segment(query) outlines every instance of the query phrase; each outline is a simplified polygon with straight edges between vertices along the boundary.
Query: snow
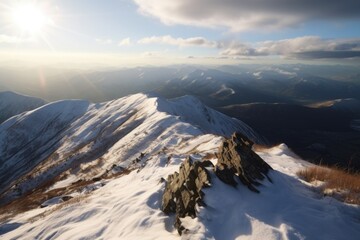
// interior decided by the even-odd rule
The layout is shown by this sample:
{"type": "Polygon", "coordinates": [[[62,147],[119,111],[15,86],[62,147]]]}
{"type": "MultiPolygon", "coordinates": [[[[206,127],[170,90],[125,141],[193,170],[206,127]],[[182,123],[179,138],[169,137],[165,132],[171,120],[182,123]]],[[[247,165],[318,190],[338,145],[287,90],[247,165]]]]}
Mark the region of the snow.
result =
{"type": "Polygon", "coordinates": [[[258,79],[261,79],[262,77],[262,72],[260,71],[258,72],[253,73],[253,76],[258,79]]]}
{"type": "Polygon", "coordinates": [[[224,84],[222,84],[221,87],[214,95],[223,95],[223,98],[228,97],[231,95],[235,94],[236,93],[233,89],[228,87],[224,84]]]}
{"type": "MultiPolygon", "coordinates": [[[[107,171],[125,168],[133,169],[129,174],[101,180],[78,189],[70,195],[74,198],[63,203],[60,195],[47,202],[48,207],[39,208],[20,214],[0,224],[0,239],[181,239],[270,239],[344,239],[348,240],[357,239],[360,234],[360,207],[343,203],[329,197],[323,197],[313,190],[313,186],[299,179],[296,172],[312,164],[302,160],[284,144],[269,149],[263,148],[256,148],[257,153],[275,169],[270,174],[272,183],[265,179],[259,189],[261,194],[253,193],[241,184],[236,188],[224,184],[212,173],[212,186],[204,190],[206,207],[198,207],[198,217],[194,219],[188,217],[182,220],[190,231],[180,237],[173,226],[174,216],[167,216],[160,210],[162,193],[165,183],[160,180],[178,170],[181,163],[190,155],[193,159],[200,160],[211,155],[213,164],[217,161],[215,154],[223,140],[223,136],[229,135],[236,129],[242,129],[244,133],[253,137],[257,137],[256,133],[240,121],[229,118],[203,105],[195,98],[188,96],[171,100],[167,100],[144,94],[138,94],[105,103],[95,104],[74,100],[50,104],[36,110],[15,117],[0,126],[0,142],[10,138],[12,126],[16,125],[16,133],[29,131],[33,135],[39,135],[38,119],[45,116],[49,126],[54,126],[56,115],[66,126],[58,139],[58,145],[50,151],[54,156],[45,160],[39,168],[35,168],[36,176],[23,183],[25,187],[31,188],[56,173],[63,174],[63,178],[51,186],[47,190],[67,187],[80,179],[90,179],[107,171]],[[78,163],[78,168],[74,167],[78,163]]],[[[49,133],[39,131],[46,137],[49,133]]],[[[44,138],[44,145],[50,139],[44,138]]]]}
{"type": "MultiPolygon", "coordinates": [[[[272,183],[266,180],[260,188],[261,194],[253,193],[241,185],[236,188],[226,185],[220,181],[212,174],[212,187],[204,189],[206,207],[199,207],[198,217],[194,219],[188,217],[183,220],[184,224],[190,230],[180,238],[173,226],[173,216],[168,216],[160,212],[161,196],[164,185],[160,180],[178,169],[179,165],[185,158],[186,154],[174,155],[169,163],[166,154],[157,154],[147,161],[145,167],[117,179],[108,180],[107,184],[85,196],[80,202],[67,205],[55,211],[45,215],[37,221],[31,222],[27,220],[46,210],[46,208],[17,216],[0,227],[3,239],[146,239],[256,239],[329,239],[346,240],[357,239],[360,233],[359,214],[359,207],[345,204],[331,198],[322,198],[313,192],[309,187],[296,177],[295,172],[309,164],[297,158],[284,144],[270,149],[264,149],[257,152],[275,169],[270,175],[272,183]],[[9,226],[13,226],[14,230],[9,230],[9,226]]],[[[215,151],[219,141],[209,141],[210,134],[203,137],[198,137],[191,142],[192,147],[198,146],[215,151]]]]}
{"type": "Polygon", "coordinates": [[[53,190],[54,189],[63,188],[70,185],[72,183],[76,181],[77,179],[78,178],[74,175],[71,175],[69,176],[65,179],[57,182],[48,189],[47,191],[53,190]]]}
{"type": "Polygon", "coordinates": [[[27,192],[60,174],[64,180],[49,189],[62,188],[81,179],[89,179],[103,174],[115,164],[120,167],[127,167],[135,161],[141,153],[154,154],[165,148],[172,148],[178,145],[184,145],[189,139],[208,133],[223,136],[229,136],[235,131],[239,131],[257,142],[262,142],[261,137],[243,122],[233,119],[205,106],[197,99],[191,96],[186,96],[171,100],[167,100],[153,94],[137,94],[104,103],[94,104],[80,100],[68,100],[51,103],[35,110],[18,115],[0,125],[0,157],[2,164],[0,168],[0,192],[6,194],[0,201],[6,202],[16,197],[19,192],[27,192]],[[8,188],[16,184],[17,188],[8,188]]]}
{"type": "Polygon", "coordinates": [[[186,218],[185,225],[190,228],[189,239],[345,239],[357,239],[360,233],[358,213],[360,209],[354,206],[346,205],[330,198],[321,198],[297,178],[295,172],[310,164],[295,158],[293,153],[283,145],[257,152],[276,170],[269,175],[273,182],[263,181],[263,186],[259,188],[260,194],[254,193],[243,187],[235,188],[224,184],[212,174],[212,187],[205,189],[205,202],[207,206],[201,208],[197,219],[186,218]]]}

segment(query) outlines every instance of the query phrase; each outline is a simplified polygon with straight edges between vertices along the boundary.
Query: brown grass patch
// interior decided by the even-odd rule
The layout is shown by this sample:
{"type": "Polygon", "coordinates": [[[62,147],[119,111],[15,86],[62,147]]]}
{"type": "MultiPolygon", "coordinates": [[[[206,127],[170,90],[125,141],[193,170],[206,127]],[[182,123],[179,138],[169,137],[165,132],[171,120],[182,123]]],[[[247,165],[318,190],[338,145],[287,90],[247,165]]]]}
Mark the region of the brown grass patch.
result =
{"type": "MultiPolygon", "coordinates": [[[[95,182],[92,180],[80,180],[75,182],[68,186],[63,188],[59,188],[48,191],[46,191],[48,187],[52,185],[55,182],[51,182],[51,184],[46,184],[39,188],[32,191],[25,195],[20,198],[16,199],[5,205],[0,207],[0,222],[5,221],[21,213],[37,208],[44,202],[52,198],[64,195],[68,195],[90,184],[95,182]]],[[[99,179],[109,179],[118,178],[122,176],[130,173],[133,169],[124,169],[123,171],[113,174],[106,174],[99,179]]],[[[82,199],[80,196],[63,203],[58,207],[62,207],[73,203],[82,199]]],[[[58,209],[56,206],[54,209],[58,209]]]]}
{"type": "Polygon", "coordinates": [[[310,183],[316,181],[316,180],[324,182],[324,184],[321,188],[322,193],[325,195],[332,195],[332,192],[338,196],[337,198],[347,203],[355,204],[360,205],[360,173],[349,173],[349,172],[336,167],[323,167],[317,166],[315,167],[310,167],[297,172],[297,175],[306,181],[310,183]]]}

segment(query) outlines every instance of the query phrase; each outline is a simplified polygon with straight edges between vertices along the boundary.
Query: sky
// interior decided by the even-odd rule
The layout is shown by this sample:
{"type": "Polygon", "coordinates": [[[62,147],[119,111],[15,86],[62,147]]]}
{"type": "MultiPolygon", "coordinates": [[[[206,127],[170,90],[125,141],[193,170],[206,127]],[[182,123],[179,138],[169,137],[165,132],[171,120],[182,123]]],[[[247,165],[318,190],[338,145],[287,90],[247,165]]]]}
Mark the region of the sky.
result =
{"type": "Polygon", "coordinates": [[[263,62],[278,63],[289,63],[306,62],[316,64],[325,63],[360,64],[360,1],[356,0],[198,0],[35,0],[0,0],[0,60],[2,64],[16,62],[20,60],[34,62],[59,62],[75,64],[87,63],[100,64],[155,64],[198,63],[202,64],[259,63],[263,62]]]}

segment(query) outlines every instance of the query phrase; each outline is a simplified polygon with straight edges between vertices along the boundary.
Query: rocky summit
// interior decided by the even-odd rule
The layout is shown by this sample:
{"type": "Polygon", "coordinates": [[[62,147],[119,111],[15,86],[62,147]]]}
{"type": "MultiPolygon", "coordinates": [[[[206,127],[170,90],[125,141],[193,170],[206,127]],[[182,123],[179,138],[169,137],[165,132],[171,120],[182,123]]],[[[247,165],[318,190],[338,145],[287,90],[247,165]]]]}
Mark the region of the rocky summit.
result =
{"type": "MultiPolygon", "coordinates": [[[[196,218],[196,204],[206,206],[204,199],[205,194],[203,193],[202,188],[211,186],[211,179],[208,167],[214,169],[214,165],[209,161],[193,161],[189,156],[181,165],[179,171],[169,175],[167,179],[162,199],[162,211],[167,214],[176,213],[174,225],[178,231],[180,235],[186,230],[180,219],[188,216],[192,218],[196,218]]],[[[253,142],[243,135],[239,133],[234,133],[231,138],[225,139],[216,155],[218,159],[215,170],[216,175],[222,182],[236,187],[238,183],[234,177],[238,176],[239,180],[252,191],[259,192],[253,185],[260,185],[259,180],[263,180],[265,175],[271,181],[267,174],[271,167],[258,156],[252,149],[253,142]]]]}

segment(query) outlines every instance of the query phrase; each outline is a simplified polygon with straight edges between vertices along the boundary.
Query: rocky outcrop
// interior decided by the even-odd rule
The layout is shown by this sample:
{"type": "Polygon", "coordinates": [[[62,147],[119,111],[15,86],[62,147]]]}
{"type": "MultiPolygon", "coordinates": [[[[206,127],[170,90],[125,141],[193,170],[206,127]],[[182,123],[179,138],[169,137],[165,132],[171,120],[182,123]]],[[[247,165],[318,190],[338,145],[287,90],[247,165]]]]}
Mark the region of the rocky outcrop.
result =
{"type": "Polygon", "coordinates": [[[241,182],[245,185],[251,190],[255,192],[260,192],[254,187],[260,185],[259,180],[263,180],[266,176],[271,182],[271,179],[267,176],[268,170],[273,169],[252,150],[253,142],[243,135],[239,133],[234,133],[231,138],[224,141],[217,154],[218,161],[216,167],[216,172],[217,177],[225,183],[234,186],[238,185],[236,181],[235,181],[234,177],[238,177],[241,182]]]}
{"type": "MultiPolygon", "coordinates": [[[[167,214],[175,213],[176,217],[174,225],[178,231],[180,235],[186,230],[182,225],[181,218],[189,216],[193,218],[196,217],[196,204],[206,206],[204,202],[204,195],[202,188],[210,186],[211,180],[207,167],[214,169],[213,164],[209,161],[193,161],[189,156],[181,165],[179,171],[168,176],[162,199],[162,211],[167,214]]],[[[253,142],[246,137],[238,133],[234,133],[231,138],[224,141],[217,154],[218,161],[215,170],[216,175],[222,182],[236,187],[238,183],[234,177],[238,177],[240,181],[251,190],[255,192],[260,192],[254,187],[260,185],[259,180],[263,180],[266,176],[271,181],[267,174],[271,167],[258,156],[252,149],[253,142]]]]}
{"type": "Polygon", "coordinates": [[[175,226],[180,234],[186,229],[182,226],[180,218],[183,218],[189,216],[193,218],[196,217],[196,209],[195,211],[196,204],[205,205],[204,200],[203,202],[204,194],[201,188],[210,186],[211,180],[208,172],[205,167],[209,166],[210,161],[201,162],[197,161],[193,162],[189,156],[180,166],[179,173],[177,172],[168,176],[165,189],[162,200],[162,211],[167,214],[174,213],[176,214],[175,226]]]}

